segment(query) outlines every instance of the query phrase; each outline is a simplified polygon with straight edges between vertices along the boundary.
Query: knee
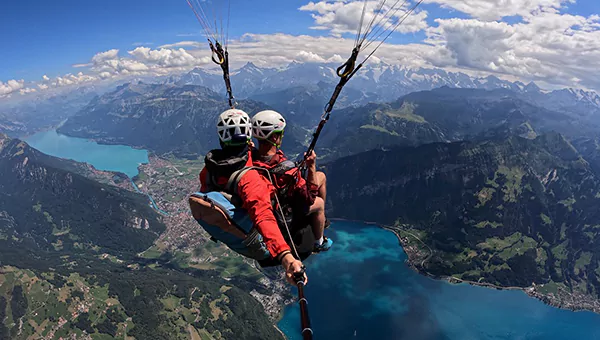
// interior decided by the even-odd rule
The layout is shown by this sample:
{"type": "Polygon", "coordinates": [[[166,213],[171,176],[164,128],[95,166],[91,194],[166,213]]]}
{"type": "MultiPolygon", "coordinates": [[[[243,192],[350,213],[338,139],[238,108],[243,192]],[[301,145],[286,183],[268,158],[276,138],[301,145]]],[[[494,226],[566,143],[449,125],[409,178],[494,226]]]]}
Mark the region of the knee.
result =
{"type": "Polygon", "coordinates": [[[325,205],[323,199],[320,197],[316,197],[314,202],[310,209],[310,213],[324,212],[325,205]]]}

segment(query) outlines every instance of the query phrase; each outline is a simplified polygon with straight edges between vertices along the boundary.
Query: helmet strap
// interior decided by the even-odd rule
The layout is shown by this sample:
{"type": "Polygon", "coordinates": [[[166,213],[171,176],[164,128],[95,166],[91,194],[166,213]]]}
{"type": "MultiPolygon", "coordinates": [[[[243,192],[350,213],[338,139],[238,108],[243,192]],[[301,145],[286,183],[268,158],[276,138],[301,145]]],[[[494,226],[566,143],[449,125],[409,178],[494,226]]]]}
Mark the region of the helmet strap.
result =
{"type": "Polygon", "coordinates": [[[275,133],[273,134],[267,139],[266,140],[268,143],[274,146],[279,150],[282,144],[280,141],[280,143],[275,143],[277,142],[273,141],[273,137],[278,135],[279,134],[280,134],[281,137],[279,138],[281,142],[283,139],[283,136],[284,132],[282,131],[281,133],[275,133]]]}
{"type": "Polygon", "coordinates": [[[281,144],[276,143],[270,140],[267,140],[268,143],[274,146],[278,149],[281,147],[281,144]]]}

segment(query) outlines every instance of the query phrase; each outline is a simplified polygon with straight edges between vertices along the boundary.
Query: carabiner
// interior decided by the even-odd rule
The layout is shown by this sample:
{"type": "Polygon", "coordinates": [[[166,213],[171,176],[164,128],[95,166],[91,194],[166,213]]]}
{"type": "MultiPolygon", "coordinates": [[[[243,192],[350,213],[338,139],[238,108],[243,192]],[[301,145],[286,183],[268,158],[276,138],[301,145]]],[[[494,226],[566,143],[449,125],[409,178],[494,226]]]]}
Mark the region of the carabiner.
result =
{"type": "Polygon", "coordinates": [[[219,42],[216,42],[216,48],[214,44],[209,39],[209,45],[212,52],[212,54],[211,58],[213,62],[219,65],[221,65],[225,62],[226,58],[225,58],[223,50],[219,42]]]}
{"type": "Polygon", "coordinates": [[[360,46],[358,46],[353,49],[352,54],[348,60],[342,65],[338,68],[337,69],[337,74],[340,78],[344,78],[347,77],[354,71],[357,58],[360,51],[360,46]],[[343,73],[342,71],[343,68],[343,73]]]}

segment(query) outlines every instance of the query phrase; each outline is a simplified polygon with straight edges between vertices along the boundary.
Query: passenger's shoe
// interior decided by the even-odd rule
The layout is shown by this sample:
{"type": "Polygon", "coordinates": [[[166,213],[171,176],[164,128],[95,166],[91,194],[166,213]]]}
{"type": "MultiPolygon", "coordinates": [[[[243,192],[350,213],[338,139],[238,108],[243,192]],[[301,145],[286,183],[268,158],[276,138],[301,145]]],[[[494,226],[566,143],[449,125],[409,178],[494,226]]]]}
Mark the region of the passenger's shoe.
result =
{"type": "Polygon", "coordinates": [[[323,243],[320,245],[315,244],[314,247],[313,252],[316,253],[322,252],[324,251],[328,251],[331,247],[333,243],[334,242],[330,239],[326,237],[324,237],[323,243]]]}

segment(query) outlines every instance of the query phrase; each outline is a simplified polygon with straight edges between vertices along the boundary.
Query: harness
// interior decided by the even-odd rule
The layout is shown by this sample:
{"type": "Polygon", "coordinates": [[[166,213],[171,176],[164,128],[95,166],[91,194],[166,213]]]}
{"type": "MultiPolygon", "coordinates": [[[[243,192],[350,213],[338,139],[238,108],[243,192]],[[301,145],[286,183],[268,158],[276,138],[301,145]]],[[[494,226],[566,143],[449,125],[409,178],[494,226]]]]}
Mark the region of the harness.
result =
{"type": "MultiPolygon", "coordinates": [[[[271,201],[273,212],[280,230],[288,245],[293,249],[297,258],[304,259],[312,252],[312,245],[315,239],[309,224],[299,219],[294,219],[294,211],[288,199],[289,185],[279,187],[276,179],[283,175],[290,175],[285,173],[295,167],[295,163],[287,160],[270,169],[254,166],[247,166],[248,162],[247,154],[229,157],[223,160],[215,161],[212,156],[219,156],[218,151],[214,150],[207,154],[206,164],[208,172],[205,185],[209,191],[219,193],[230,203],[238,209],[242,209],[243,202],[238,192],[239,183],[242,177],[250,170],[255,170],[264,174],[276,189],[276,193],[271,201]],[[217,181],[219,169],[221,173],[230,174],[225,185],[217,181]],[[292,231],[289,226],[293,226],[292,231]]],[[[260,234],[254,226],[248,231],[238,227],[247,236],[243,243],[250,249],[257,249],[265,246],[260,234]]],[[[273,265],[272,261],[257,259],[262,266],[268,266],[273,265]]],[[[212,241],[217,241],[213,236],[212,241]]],[[[224,207],[217,205],[222,209],[224,207]]]]}
{"type": "Polygon", "coordinates": [[[241,179],[249,170],[256,170],[260,172],[266,173],[271,183],[276,189],[276,198],[271,200],[273,211],[280,229],[285,238],[286,234],[284,229],[286,224],[289,226],[293,221],[293,210],[286,199],[280,200],[280,196],[286,198],[290,186],[285,186],[280,189],[276,182],[271,175],[278,176],[284,174],[280,171],[285,170],[287,165],[282,167],[278,166],[270,170],[266,168],[253,166],[249,167],[245,167],[232,173],[229,178],[225,186],[219,186],[213,176],[209,176],[209,188],[216,189],[236,207],[242,208],[242,200],[238,193],[238,187],[241,179]]]}

